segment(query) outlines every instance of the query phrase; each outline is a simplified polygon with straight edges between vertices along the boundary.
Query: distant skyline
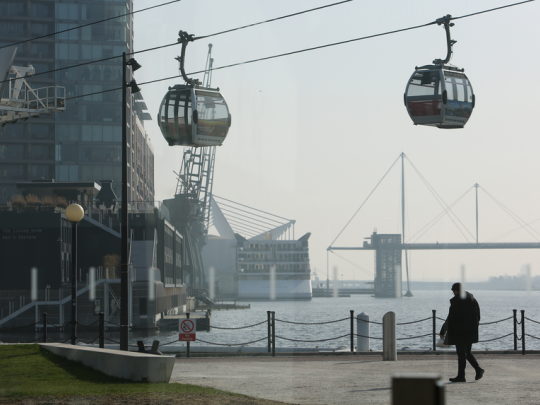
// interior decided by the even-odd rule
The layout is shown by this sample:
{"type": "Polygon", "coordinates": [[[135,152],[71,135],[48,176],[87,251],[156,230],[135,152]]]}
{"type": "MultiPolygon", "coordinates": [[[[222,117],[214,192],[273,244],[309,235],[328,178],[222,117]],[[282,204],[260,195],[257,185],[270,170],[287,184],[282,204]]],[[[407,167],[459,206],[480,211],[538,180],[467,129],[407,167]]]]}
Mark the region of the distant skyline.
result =
{"type": "MultiPolygon", "coordinates": [[[[456,41],[452,63],[465,69],[476,95],[476,107],[464,130],[444,130],[413,126],[403,104],[403,91],[414,68],[446,55],[445,30],[435,25],[396,34],[257,63],[214,71],[212,85],[220,88],[232,112],[232,126],[225,143],[217,150],[214,189],[215,194],[296,221],[296,237],[310,231],[310,265],[326,278],[327,248],[402,151],[448,205],[476,183],[527,223],[540,219],[540,203],[537,114],[540,79],[538,72],[540,40],[536,27],[540,4],[535,2],[455,21],[451,34],[456,41]]],[[[447,14],[459,16],[511,3],[500,0],[458,1],[447,3],[422,0],[406,3],[394,0],[371,3],[356,1],[252,28],[197,41],[187,47],[186,71],[203,71],[209,42],[213,44],[215,67],[427,23],[447,14]]],[[[243,0],[197,2],[186,0],[135,16],[135,50],[139,50],[175,42],[179,30],[201,36],[328,4],[320,0],[273,1],[243,0]]],[[[434,278],[459,279],[461,264],[466,266],[468,279],[488,279],[491,275],[518,274],[522,265],[530,263],[533,275],[540,274],[540,257],[535,250],[503,251],[464,251],[414,252],[409,254],[411,279],[434,278]]],[[[376,227],[379,233],[401,233],[400,202],[400,167],[394,167],[334,246],[360,246],[376,227]]],[[[178,79],[140,86],[154,121],[145,123],[156,153],[156,199],[162,200],[173,196],[183,148],[167,146],[156,125],[157,108],[168,87],[182,81],[178,79]]],[[[406,162],[406,237],[413,235],[442,210],[413,168],[406,162]]],[[[518,227],[517,223],[484,191],[479,191],[479,240],[484,243],[518,227]]],[[[135,73],[138,83],[178,75],[178,46],[135,55],[142,68],[135,73]]],[[[465,238],[447,216],[420,238],[418,242],[466,242],[465,238]]],[[[472,235],[475,231],[475,197],[472,189],[453,209],[472,235]]],[[[496,241],[538,242],[539,221],[530,224],[533,229],[516,231],[496,241]]],[[[369,275],[331,254],[330,265],[350,279],[369,275]]],[[[346,259],[373,273],[373,253],[347,253],[346,259]]],[[[155,4],[149,0],[137,1],[137,10],[155,4]]]]}

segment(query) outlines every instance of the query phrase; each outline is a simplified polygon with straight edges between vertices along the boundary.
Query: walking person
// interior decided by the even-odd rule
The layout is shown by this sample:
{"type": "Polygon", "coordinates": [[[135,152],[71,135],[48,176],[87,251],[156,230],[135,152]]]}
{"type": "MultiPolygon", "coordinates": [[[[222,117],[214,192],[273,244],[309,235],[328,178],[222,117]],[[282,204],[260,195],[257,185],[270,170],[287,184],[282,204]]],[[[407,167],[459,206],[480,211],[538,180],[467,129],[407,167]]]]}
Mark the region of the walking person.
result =
{"type": "Polygon", "coordinates": [[[445,345],[455,345],[458,358],[458,373],[457,377],[448,379],[452,382],[466,382],[465,375],[466,362],[468,361],[476,371],[475,380],[480,380],[483,376],[484,372],[471,352],[472,344],[478,343],[479,335],[480,309],[478,303],[472,294],[466,291],[463,298],[460,297],[461,289],[461,283],[453,283],[452,288],[454,296],[450,301],[450,307],[448,316],[440,332],[440,336],[444,341],[445,345]]]}

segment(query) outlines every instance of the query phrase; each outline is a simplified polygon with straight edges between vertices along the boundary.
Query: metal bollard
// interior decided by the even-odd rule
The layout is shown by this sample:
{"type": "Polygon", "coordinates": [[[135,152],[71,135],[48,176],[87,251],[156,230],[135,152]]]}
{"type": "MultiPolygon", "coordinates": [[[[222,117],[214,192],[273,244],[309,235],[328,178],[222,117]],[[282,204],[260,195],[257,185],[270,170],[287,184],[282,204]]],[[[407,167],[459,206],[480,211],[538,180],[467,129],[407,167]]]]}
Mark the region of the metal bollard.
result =
{"type": "Polygon", "coordinates": [[[43,315],[43,343],[47,343],[47,313],[45,312],[41,315],[43,315]]]}
{"type": "Polygon", "coordinates": [[[271,351],[271,311],[267,311],[267,317],[268,335],[268,353],[272,352],[271,351]]]}
{"type": "Polygon", "coordinates": [[[437,336],[436,319],[436,310],[432,310],[432,314],[433,320],[432,318],[433,332],[433,351],[436,351],[437,336]]]}
{"type": "Polygon", "coordinates": [[[445,405],[445,385],[441,380],[441,376],[437,374],[430,374],[424,373],[422,374],[397,374],[392,377],[392,405],[407,405],[411,404],[418,405],[445,405]]]}
{"type": "Polygon", "coordinates": [[[364,352],[370,351],[370,340],[369,336],[370,332],[370,323],[369,325],[370,316],[363,312],[357,316],[357,334],[360,336],[357,336],[357,352],[364,352]]]}
{"type": "Polygon", "coordinates": [[[271,316],[272,314],[272,357],[275,357],[275,311],[272,311],[271,316]]]}
{"type": "Polygon", "coordinates": [[[396,316],[394,312],[389,312],[384,315],[383,320],[383,361],[397,361],[397,353],[396,330],[396,316]]]}
{"type": "MultiPolygon", "coordinates": [[[[189,341],[185,342],[187,343],[187,358],[190,358],[190,343],[189,341]]],[[[190,317],[190,313],[188,313],[190,312],[186,313],[186,319],[189,319],[190,317]]]]}
{"type": "Polygon", "coordinates": [[[525,310],[521,310],[521,317],[522,335],[522,355],[525,355],[526,346],[525,343],[525,310]]]}
{"type": "Polygon", "coordinates": [[[354,310],[350,310],[350,350],[354,355],[354,310]]]}
{"type": "Polygon", "coordinates": [[[104,348],[104,341],[105,329],[104,314],[105,313],[101,312],[99,314],[99,348],[104,348]]]}
{"type": "Polygon", "coordinates": [[[517,348],[517,310],[515,309],[513,309],[513,318],[514,340],[514,349],[515,351],[519,350],[517,348]]]}

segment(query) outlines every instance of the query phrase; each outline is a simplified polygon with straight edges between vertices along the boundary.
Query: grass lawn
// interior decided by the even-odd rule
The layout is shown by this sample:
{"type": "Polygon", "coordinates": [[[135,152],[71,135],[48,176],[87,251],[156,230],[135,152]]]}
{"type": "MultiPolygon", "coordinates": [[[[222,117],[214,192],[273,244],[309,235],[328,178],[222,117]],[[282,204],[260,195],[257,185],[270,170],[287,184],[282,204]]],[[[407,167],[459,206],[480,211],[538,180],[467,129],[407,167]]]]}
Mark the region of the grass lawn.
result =
{"type": "MultiPolygon", "coordinates": [[[[117,403],[119,402],[102,401],[97,399],[118,397],[118,393],[125,398],[141,399],[154,397],[158,394],[170,397],[185,398],[215,398],[209,402],[224,403],[268,403],[253,398],[214,389],[192,385],[173,383],[138,383],[111,377],[91,369],[81,364],[50,353],[42,349],[36,344],[31,345],[0,345],[0,403],[15,403],[26,398],[49,398],[61,399],[89,397],[96,399],[96,403],[117,403]]],[[[207,401],[200,401],[196,400],[182,403],[210,403],[207,401]]],[[[150,404],[156,401],[143,401],[150,404]]]]}

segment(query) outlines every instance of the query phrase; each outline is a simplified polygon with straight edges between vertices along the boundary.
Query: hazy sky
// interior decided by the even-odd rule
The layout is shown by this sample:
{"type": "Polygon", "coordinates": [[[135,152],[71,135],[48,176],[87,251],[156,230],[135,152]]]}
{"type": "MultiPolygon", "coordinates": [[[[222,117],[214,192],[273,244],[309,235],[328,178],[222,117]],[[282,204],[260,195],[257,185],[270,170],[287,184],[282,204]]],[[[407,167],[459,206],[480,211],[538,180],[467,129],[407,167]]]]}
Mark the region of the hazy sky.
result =
{"type": "MultiPolygon", "coordinates": [[[[445,30],[438,25],[214,72],[212,85],[220,88],[232,112],[232,127],[226,140],[216,153],[214,194],[297,221],[296,238],[311,231],[310,247],[311,267],[326,279],[326,249],[400,154],[403,151],[448,205],[477,183],[527,223],[540,218],[538,130],[540,39],[537,29],[540,2],[535,2],[455,21],[451,37],[457,41],[451,63],[464,68],[476,95],[476,108],[464,130],[446,130],[413,126],[403,104],[403,91],[414,68],[446,56],[445,30]]],[[[211,41],[215,67],[427,23],[447,14],[459,16],[511,3],[503,0],[452,1],[417,0],[410,2],[391,0],[372,2],[356,0],[345,4],[304,15],[195,42],[188,46],[186,68],[188,72],[203,70],[209,45],[211,41]]],[[[175,42],[179,29],[200,36],[332,3],[320,0],[197,0],[186,0],[135,16],[135,50],[139,50],[175,42]]],[[[409,256],[412,279],[458,278],[463,263],[470,279],[486,279],[491,275],[518,274],[522,265],[530,263],[533,275],[540,274],[540,258],[537,250],[414,252],[409,256]]],[[[360,246],[376,227],[379,233],[401,233],[400,164],[396,166],[333,246],[360,246]]],[[[143,95],[154,119],[145,124],[156,151],[156,198],[160,200],[173,197],[183,148],[167,146],[157,126],[156,117],[160,101],[170,85],[183,82],[180,78],[141,87],[143,95]]],[[[518,230],[504,237],[497,237],[520,226],[481,189],[479,193],[479,241],[534,242],[540,240],[540,220],[532,224],[536,231],[518,230]]],[[[406,235],[412,236],[443,210],[407,161],[406,165],[406,235]]],[[[135,56],[143,68],[135,73],[138,83],[178,74],[178,46],[135,56]]],[[[346,278],[366,279],[374,272],[373,252],[339,253],[369,272],[364,273],[331,253],[330,262],[346,278]]],[[[464,236],[447,216],[428,231],[417,242],[466,242],[464,236]]],[[[475,232],[475,198],[473,189],[456,206],[454,211],[473,236],[475,232]]],[[[136,10],[156,4],[156,0],[135,1],[136,10]]],[[[471,242],[474,238],[463,230],[471,242]]]]}

